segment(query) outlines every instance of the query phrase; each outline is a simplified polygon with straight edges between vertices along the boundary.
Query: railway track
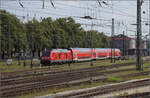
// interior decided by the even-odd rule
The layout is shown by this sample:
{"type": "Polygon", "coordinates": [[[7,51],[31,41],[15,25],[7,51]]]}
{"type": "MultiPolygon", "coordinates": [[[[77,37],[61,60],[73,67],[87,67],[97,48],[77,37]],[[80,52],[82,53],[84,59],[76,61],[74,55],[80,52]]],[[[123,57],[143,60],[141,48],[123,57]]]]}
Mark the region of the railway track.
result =
{"type": "Polygon", "coordinates": [[[61,95],[62,94],[58,95],[54,95],[51,97],[56,98],[89,98],[91,97],[100,95],[116,91],[118,91],[126,89],[134,88],[139,87],[146,86],[150,85],[150,79],[145,79],[136,81],[129,82],[119,83],[115,85],[112,85],[104,86],[92,89],[80,91],[75,92],[67,94],[61,95]]]}
{"type": "Polygon", "coordinates": [[[33,72],[31,73],[27,71],[24,72],[24,74],[19,74],[19,73],[16,75],[17,74],[13,75],[8,76],[10,77],[5,76],[7,77],[3,76],[3,73],[1,73],[1,80],[12,79],[18,78],[22,77],[20,78],[35,76],[39,76],[48,75],[53,74],[51,75],[64,73],[77,72],[83,72],[87,71],[91,70],[89,71],[94,70],[98,70],[96,69],[101,70],[105,70],[107,68],[113,68],[117,67],[115,68],[122,66],[131,66],[136,63],[126,63],[124,64],[116,64],[105,66],[99,66],[91,68],[76,69],[71,70],[57,71],[50,71],[48,68],[48,71],[39,73],[34,72],[33,74],[33,72]]]}
{"type": "MultiPolygon", "coordinates": [[[[72,76],[75,75],[77,76],[84,75],[84,77],[88,77],[93,74],[90,73],[95,72],[93,73],[99,72],[99,74],[101,74],[101,75],[105,73],[106,68],[107,69],[116,68],[123,66],[133,66],[133,63],[128,64],[130,63],[127,64],[114,65],[106,66],[101,66],[92,68],[88,68],[75,70],[69,71],[53,72],[48,72],[44,74],[43,73],[39,74],[32,74],[32,76],[34,75],[35,77],[30,78],[23,78],[25,77],[21,78],[23,77],[8,79],[4,79],[0,80],[1,84],[1,86],[11,85],[25,83],[40,81],[45,80],[43,79],[47,80],[46,79],[48,80],[49,79],[53,80],[51,79],[62,78],[62,77],[66,78],[66,76],[71,77],[72,74],[72,76]],[[104,72],[100,72],[101,71],[105,71],[104,72]]],[[[129,70],[131,69],[127,69],[124,71],[129,70]]],[[[29,77],[31,75],[27,76],[29,77]]]]}
{"type": "MultiPolygon", "coordinates": [[[[50,78],[49,80],[45,79],[43,81],[37,82],[26,83],[18,84],[10,86],[5,86],[0,88],[2,97],[6,97],[10,96],[8,97],[16,96],[18,95],[31,93],[35,91],[39,91],[49,88],[59,88],[68,87],[69,85],[73,86],[74,85],[78,85],[82,83],[89,83],[91,82],[90,79],[84,80],[86,81],[82,81],[70,82],[74,80],[73,79],[77,80],[81,78],[85,78],[85,76],[81,76],[81,75],[79,76],[75,76],[60,78],[52,80],[50,78]]],[[[132,74],[126,75],[126,77],[135,76],[137,74],[138,74],[139,77],[141,75],[139,74],[143,75],[143,74],[145,75],[149,74],[149,71],[147,72],[139,73],[141,74],[136,73],[132,74]]],[[[103,81],[107,81],[107,77],[105,77],[101,78],[93,79],[94,82],[103,81]]],[[[99,74],[94,74],[97,75],[99,74]]],[[[100,73],[99,75],[101,75],[100,73]]]]}
{"type": "MultiPolygon", "coordinates": [[[[62,71],[62,70],[56,68],[55,70],[52,70],[48,68],[37,68],[33,69],[27,70],[12,72],[1,72],[1,79],[18,78],[16,77],[25,77],[35,75],[40,75],[46,73],[55,73],[58,72],[56,73],[69,71],[71,70],[66,70],[62,71]]],[[[130,64],[137,64],[134,62],[130,63],[125,63],[125,65],[130,64]]],[[[115,65],[114,63],[113,65],[115,65]]],[[[81,67],[81,64],[80,65],[81,67]]]]}
{"type": "MultiPolygon", "coordinates": [[[[63,70],[63,71],[59,69],[56,68],[55,70],[52,70],[48,68],[36,68],[34,69],[21,71],[11,72],[2,72],[0,73],[1,75],[1,80],[5,79],[18,78],[23,77],[38,76],[42,76],[46,74],[53,74],[60,73],[69,72],[71,71],[69,70],[63,70]]],[[[118,67],[122,65],[123,66],[128,66],[129,65],[130,66],[132,64],[137,64],[134,62],[130,62],[132,63],[117,64],[109,65],[107,66],[112,66],[112,67],[116,65],[120,65],[118,67]]],[[[86,69],[84,70],[90,69],[92,68],[84,68],[82,69],[76,69],[70,70],[72,71],[83,70],[86,69]]],[[[106,67],[104,66],[97,66],[99,67],[95,67],[93,68],[106,67]]],[[[146,59],[145,62],[147,62],[146,59]]]]}
{"type": "MultiPolygon", "coordinates": [[[[104,76],[104,74],[107,73],[114,73],[126,71],[135,70],[134,68],[130,68],[117,70],[111,70],[107,71],[106,69],[117,68],[124,66],[133,66],[134,63],[127,63],[123,64],[115,64],[107,66],[100,66],[91,68],[79,69],[68,71],[70,70],[65,71],[47,72],[43,74],[42,73],[34,74],[30,75],[33,76],[33,75],[36,77],[19,78],[21,77],[6,79],[8,78],[0,80],[1,84],[0,90],[1,92],[0,93],[2,96],[3,97],[11,97],[20,95],[25,94],[31,93],[35,91],[39,91],[50,88],[61,88],[76,85],[78,85],[82,83],[90,83],[91,81],[91,77],[93,78],[92,81],[96,82],[101,81],[107,81],[107,77],[104,76]],[[95,78],[95,79],[92,77],[96,77],[99,76],[103,76],[102,78],[95,78]]],[[[146,72],[138,74],[138,73],[127,75],[128,77],[131,76],[138,76],[135,74],[142,75],[146,75],[150,72],[146,72]]],[[[124,77],[126,77],[125,74],[124,77]]]]}
{"type": "Polygon", "coordinates": [[[35,82],[39,81],[40,82],[44,80],[45,80],[49,81],[47,80],[53,81],[51,80],[56,81],[53,83],[57,83],[57,79],[63,79],[65,80],[64,82],[66,81],[65,78],[68,77],[73,77],[71,78],[73,79],[69,80],[68,81],[75,80],[83,78],[92,77],[99,75],[103,75],[107,73],[107,74],[120,72],[129,71],[135,70],[135,68],[127,68],[125,69],[117,70],[107,71],[103,71],[101,70],[100,72],[100,70],[88,72],[73,73],[63,74],[61,74],[49,76],[35,78],[31,78],[30,80],[30,78],[17,80],[11,81],[4,81],[6,80],[2,81],[1,82],[1,86],[7,86],[12,85],[25,83],[29,83],[34,81],[35,82]],[[82,75],[82,77],[78,77],[81,75],[82,75]]]}
{"type": "Polygon", "coordinates": [[[143,92],[145,93],[140,93],[129,95],[119,96],[115,98],[150,98],[150,92],[143,92]]]}
{"type": "Polygon", "coordinates": [[[51,70],[48,68],[35,68],[33,69],[20,71],[10,72],[1,72],[1,78],[3,79],[4,78],[5,79],[10,78],[23,77],[33,74],[42,72],[51,70]]]}

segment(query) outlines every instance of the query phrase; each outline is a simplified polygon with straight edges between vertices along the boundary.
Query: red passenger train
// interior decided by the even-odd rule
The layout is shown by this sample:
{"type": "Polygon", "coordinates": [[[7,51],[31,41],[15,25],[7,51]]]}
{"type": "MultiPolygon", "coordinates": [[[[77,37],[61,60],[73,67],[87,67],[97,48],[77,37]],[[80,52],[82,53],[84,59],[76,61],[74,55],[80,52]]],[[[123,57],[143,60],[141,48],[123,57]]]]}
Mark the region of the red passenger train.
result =
{"type": "Polygon", "coordinates": [[[111,57],[111,53],[112,55],[112,56],[116,58],[120,58],[121,55],[119,54],[121,54],[119,49],[112,49],[112,54],[111,52],[111,49],[109,48],[92,48],[94,49],[88,48],[71,48],[69,49],[60,49],[44,50],[42,52],[41,59],[41,63],[42,65],[53,64],[58,64],[67,63],[76,62],[87,61],[91,60],[104,59],[109,58],[111,57]]]}

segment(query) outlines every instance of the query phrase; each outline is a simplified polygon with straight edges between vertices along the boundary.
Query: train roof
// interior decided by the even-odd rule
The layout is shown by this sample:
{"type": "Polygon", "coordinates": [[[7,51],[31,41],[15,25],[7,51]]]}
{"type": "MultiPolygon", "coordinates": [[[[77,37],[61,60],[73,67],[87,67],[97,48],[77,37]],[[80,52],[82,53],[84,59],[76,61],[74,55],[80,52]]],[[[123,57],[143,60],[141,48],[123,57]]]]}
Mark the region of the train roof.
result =
{"type": "Polygon", "coordinates": [[[51,51],[56,52],[68,52],[68,50],[66,49],[54,49],[51,51]]]}
{"type": "Polygon", "coordinates": [[[103,48],[93,48],[99,51],[104,51],[105,52],[109,49],[103,48]]]}
{"type": "Polygon", "coordinates": [[[71,50],[77,50],[79,52],[87,52],[91,51],[91,48],[71,48],[71,50]]]}
{"type": "Polygon", "coordinates": [[[91,50],[91,48],[70,48],[73,50],[91,50]]]}
{"type": "MultiPolygon", "coordinates": [[[[72,50],[77,50],[79,52],[90,52],[92,50],[92,48],[69,48],[72,50]]],[[[93,48],[93,49],[94,50],[106,52],[107,50],[111,50],[111,48],[93,48]]],[[[68,52],[70,50],[66,49],[52,49],[53,52],[68,52]]],[[[115,51],[119,51],[120,49],[115,48],[115,51]]],[[[45,51],[51,51],[49,50],[42,50],[45,51]]],[[[112,49],[114,49],[113,47],[112,49]]]]}
{"type": "MultiPolygon", "coordinates": [[[[92,48],[70,48],[73,50],[77,50],[79,52],[90,52],[92,49],[92,48]]],[[[105,51],[112,49],[110,48],[94,48],[93,47],[93,51],[96,50],[102,52],[107,52],[105,51]]],[[[118,51],[120,49],[115,48],[115,51],[118,51]]]]}
{"type": "MultiPolygon", "coordinates": [[[[115,48],[115,52],[117,49],[117,51],[121,49],[115,48]]],[[[112,48],[106,48],[104,49],[109,49],[110,50],[112,48]]],[[[112,49],[114,49],[113,47],[112,49]]]]}

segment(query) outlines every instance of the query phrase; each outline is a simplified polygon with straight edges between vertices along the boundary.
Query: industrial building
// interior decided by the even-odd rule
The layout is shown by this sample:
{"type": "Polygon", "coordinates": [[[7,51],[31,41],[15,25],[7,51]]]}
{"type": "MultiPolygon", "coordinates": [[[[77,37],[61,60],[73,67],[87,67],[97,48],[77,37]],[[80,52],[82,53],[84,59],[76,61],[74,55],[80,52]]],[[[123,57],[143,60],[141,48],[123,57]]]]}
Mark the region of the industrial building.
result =
{"type": "MultiPolygon", "coordinates": [[[[120,34],[113,37],[110,37],[110,47],[115,48],[117,48],[121,50],[121,54],[124,56],[125,55],[135,55],[136,53],[136,40],[137,39],[126,36],[122,35],[124,34],[120,34]]],[[[150,55],[150,40],[142,40],[142,47],[141,47],[143,54],[142,52],[143,56],[150,55]]]]}

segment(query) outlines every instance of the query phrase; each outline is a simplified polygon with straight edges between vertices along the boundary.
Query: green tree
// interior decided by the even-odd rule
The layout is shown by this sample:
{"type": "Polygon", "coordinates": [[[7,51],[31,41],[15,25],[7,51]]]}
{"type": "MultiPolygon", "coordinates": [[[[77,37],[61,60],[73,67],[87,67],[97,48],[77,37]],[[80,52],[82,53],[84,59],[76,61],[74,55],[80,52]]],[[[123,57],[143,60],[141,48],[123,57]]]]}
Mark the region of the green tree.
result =
{"type": "Polygon", "coordinates": [[[32,52],[34,57],[34,53],[38,51],[39,52],[44,49],[47,48],[47,49],[56,48],[62,48],[81,47],[89,48],[92,46],[91,43],[92,38],[93,40],[93,47],[98,48],[103,48],[108,47],[108,38],[103,32],[101,33],[96,30],[92,30],[86,31],[81,27],[81,24],[77,23],[76,23],[74,19],[70,17],[66,18],[59,18],[53,21],[51,17],[45,18],[40,21],[36,20],[35,18],[30,21],[29,21],[26,23],[22,23],[16,16],[9,13],[3,10],[0,10],[0,26],[1,24],[0,30],[1,28],[0,35],[2,39],[1,42],[1,48],[3,56],[4,56],[5,52],[8,54],[16,53],[20,51],[25,47],[27,49],[29,48],[32,52]]]}
{"type": "Polygon", "coordinates": [[[1,43],[2,47],[1,48],[3,54],[2,55],[4,59],[4,55],[10,56],[10,54],[14,53],[12,52],[16,53],[19,47],[21,51],[22,47],[15,43],[18,43],[26,45],[26,33],[25,33],[26,31],[23,24],[16,16],[9,13],[4,10],[0,10],[0,14],[1,26],[1,40],[2,38],[1,43]],[[21,36],[23,37],[20,39],[19,40],[18,35],[21,36]]]}

